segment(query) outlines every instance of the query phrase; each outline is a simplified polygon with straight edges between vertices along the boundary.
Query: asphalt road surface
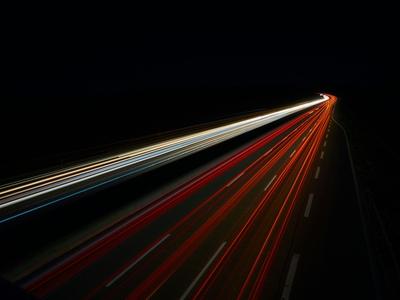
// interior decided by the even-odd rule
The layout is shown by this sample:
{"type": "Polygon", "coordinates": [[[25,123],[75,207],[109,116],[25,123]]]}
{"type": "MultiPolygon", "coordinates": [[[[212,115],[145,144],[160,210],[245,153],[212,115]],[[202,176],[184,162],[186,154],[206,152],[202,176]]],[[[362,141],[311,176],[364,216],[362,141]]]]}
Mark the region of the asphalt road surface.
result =
{"type": "Polygon", "coordinates": [[[100,233],[67,255],[50,263],[22,281],[22,287],[29,293],[42,299],[197,299],[376,299],[376,292],[370,266],[368,249],[363,230],[349,158],[343,133],[331,119],[336,99],[333,95],[329,100],[312,107],[254,141],[239,152],[160,198],[139,209],[117,224],[100,233]]]}

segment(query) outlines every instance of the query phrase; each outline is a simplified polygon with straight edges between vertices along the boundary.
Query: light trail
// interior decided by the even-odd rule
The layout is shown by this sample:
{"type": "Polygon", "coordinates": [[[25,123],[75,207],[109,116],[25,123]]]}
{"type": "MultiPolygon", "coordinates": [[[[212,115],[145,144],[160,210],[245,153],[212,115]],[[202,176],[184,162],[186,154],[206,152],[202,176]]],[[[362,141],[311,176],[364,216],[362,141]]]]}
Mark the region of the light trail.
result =
{"type": "Polygon", "coordinates": [[[148,171],[154,168],[179,159],[252,130],[321,103],[328,100],[329,96],[321,94],[321,99],[313,100],[259,116],[240,121],[165,141],[152,145],[78,166],[30,178],[0,187],[0,224],[17,217],[83,192],[114,181],[148,171]]]}
{"type": "MultiPolygon", "coordinates": [[[[123,222],[117,226],[112,228],[98,238],[96,243],[92,243],[90,246],[79,251],[61,263],[54,266],[41,275],[32,282],[29,282],[25,285],[38,296],[46,294],[49,288],[48,281],[53,282],[52,289],[58,285],[67,280],[86,266],[100,257],[103,252],[111,249],[128,237],[136,233],[151,222],[158,218],[164,213],[173,208],[219,176],[221,176],[230,169],[261,148],[268,144],[274,139],[280,136],[305,118],[304,114],[283,125],[232,157],[218,165],[195,180],[186,184],[166,197],[154,202],[143,210],[137,212],[130,216],[123,222]]],[[[207,199],[185,216],[173,227],[168,230],[167,234],[191,219],[200,210],[218,196],[225,190],[225,186],[223,186],[207,199]]],[[[266,154],[271,156],[273,148],[278,148],[284,146],[284,141],[293,134],[291,133],[285,135],[276,145],[262,156],[264,160],[258,159],[243,170],[244,173],[266,159],[266,154]]]]}
{"type": "MultiPolygon", "coordinates": [[[[218,176],[222,176],[224,172],[236,165],[250,155],[276,138],[283,135],[283,138],[272,148],[261,157],[241,171],[250,174],[249,170],[255,168],[259,165],[264,166],[264,170],[273,164],[268,159],[275,161],[278,156],[281,156],[286,152],[278,149],[285,148],[287,151],[294,141],[293,132],[285,133],[305,119],[306,115],[303,114],[278,128],[232,158],[228,159],[227,163],[223,163],[224,167],[220,171],[216,172],[220,167],[213,168],[211,173],[207,172],[205,176],[201,176],[199,181],[193,183],[189,183],[189,189],[178,190],[177,192],[173,192],[172,196],[157,202],[155,206],[151,206],[145,210],[144,214],[139,212],[117,227],[112,229],[103,236],[97,237],[97,242],[92,244],[87,248],[77,254],[72,256],[61,264],[54,267],[42,274],[32,282],[28,282],[26,286],[38,296],[44,295],[73,276],[102,255],[105,251],[109,251],[130,236],[140,231],[142,228],[158,218],[163,214],[170,210],[194,193],[211,182],[218,176]],[[286,141],[290,137],[291,142],[286,141]],[[268,162],[266,166],[263,162],[268,162]]],[[[223,185],[199,205],[188,213],[171,228],[166,231],[164,235],[174,232],[178,228],[183,226],[187,222],[192,222],[194,216],[204,208],[216,202],[216,197],[223,196],[222,192],[227,188],[223,185]]],[[[234,185],[239,188],[242,185],[236,181],[234,185]]]]}
{"type": "MultiPolygon", "coordinates": [[[[266,206],[272,199],[271,197],[276,193],[278,188],[282,186],[284,181],[292,170],[294,165],[301,153],[300,149],[304,148],[305,142],[293,158],[291,158],[283,168],[276,180],[272,184],[265,194],[263,195],[261,200],[246,221],[246,222],[241,228],[239,232],[235,233],[234,238],[230,245],[221,259],[209,273],[208,277],[203,281],[202,285],[198,288],[197,292],[193,297],[193,299],[201,298],[201,295],[207,294],[207,288],[215,281],[218,274],[224,266],[228,265],[227,260],[232,258],[232,257],[237,250],[239,245],[243,243],[243,239],[247,236],[249,231],[255,222],[256,219],[263,215],[262,212],[266,206]]],[[[274,221],[268,232],[265,244],[271,238],[273,229],[276,225],[279,219],[279,214],[281,214],[284,208],[284,205],[282,205],[278,214],[274,219],[274,221]]],[[[241,295],[247,285],[248,285],[252,275],[254,275],[257,264],[253,264],[253,268],[249,270],[247,279],[243,284],[240,294],[241,295]]],[[[282,155],[291,148],[292,144],[289,144],[282,155]]],[[[301,135],[300,131],[294,139],[297,140],[301,135]]],[[[262,251],[260,251],[258,256],[261,256],[262,251]]]]}
{"type": "MultiPolygon", "coordinates": [[[[24,288],[39,298],[55,299],[76,283],[83,288],[78,292],[87,298],[124,299],[140,299],[170,295],[178,297],[183,295],[193,299],[206,298],[253,299],[262,298],[270,278],[272,265],[279,256],[283,238],[288,235],[288,226],[302,199],[300,195],[307,181],[314,181],[313,166],[319,156],[336,97],[332,96],[328,102],[318,106],[314,113],[304,112],[254,142],[219,164],[168,194],[133,213],[116,226],[112,226],[100,234],[91,238],[90,242],[54,264],[50,264],[24,282],[24,288]],[[141,242],[140,235],[151,234],[151,238],[133,252],[127,245],[141,242]],[[93,278],[93,283],[82,282],[81,278],[93,278]],[[121,259],[122,248],[130,254],[121,259]],[[106,267],[108,272],[92,272],[97,268],[102,270],[106,267]],[[157,223],[168,221],[162,228],[157,223]]],[[[308,217],[311,204],[304,214],[308,217]]]]}
{"type": "MultiPolygon", "coordinates": [[[[213,230],[236,208],[246,194],[253,190],[271,168],[274,165],[292,148],[294,143],[298,140],[301,135],[301,130],[291,132],[290,141],[285,141],[274,155],[265,160],[260,169],[243,183],[236,182],[238,189],[221,207],[214,207],[212,213],[197,231],[191,233],[190,237],[166,260],[143,282],[129,295],[128,299],[137,299],[144,298],[149,294],[153,294],[164,285],[164,284],[185,261],[190,255],[196,251],[198,246],[209,234],[213,230]]],[[[236,237],[234,241],[230,243],[226,251],[222,256],[216,267],[212,268],[204,282],[208,282],[223,260],[234,248],[252,223],[252,221],[259,213],[261,209],[270,198],[265,196],[263,200],[253,212],[241,232],[235,235],[236,237]]],[[[285,167],[287,173],[291,170],[290,166],[295,162],[293,158],[290,164],[285,167]]],[[[272,184],[275,186],[279,185],[279,179],[272,184]]],[[[272,194],[275,188],[272,188],[268,194],[272,194]]],[[[281,174],[280,176],[282,181],[285,177],[281,174]]],[[[201,287],[200,290],[205,291],[201,287]]],[[[196,294],[193,298],[197,298],[196,294]]]]}

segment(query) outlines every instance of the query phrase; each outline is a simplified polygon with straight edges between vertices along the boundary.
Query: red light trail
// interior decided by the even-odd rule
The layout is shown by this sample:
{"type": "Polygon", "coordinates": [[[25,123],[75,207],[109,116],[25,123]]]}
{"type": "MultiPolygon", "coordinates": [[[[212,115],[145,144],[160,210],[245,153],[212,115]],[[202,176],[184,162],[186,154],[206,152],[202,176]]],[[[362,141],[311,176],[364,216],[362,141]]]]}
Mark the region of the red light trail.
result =
{"type": "Polygon", "coordinates": [[[97,236],[89,243],[32,278],[24,287],[38,297],[56,298],[65,289],[72,288],[86,276],[96,273],[95,269],[107,269],[88,284],[80,282],[80,290],[76,292],[79,297],[110,299],[120,298],[141,299],[162,297],[203,299],[216,298],[261,299],[266,289],[273,264],[294,212],[301,202],[303,187],[312,174],[311,169],[322,145],[336,100],[336,96],[328,95],[329,100],[318,104],[269,133],[226,160],[163,197],[142,208],[107,231],[97,236]],[[142,245],[141,236],[149,237],[149,241],[139,249],[132,246],[136,240],[142,245]],[[122,252],[127,254],[127,249],[131,249],[131,254],[119,259],[122,252]]]}

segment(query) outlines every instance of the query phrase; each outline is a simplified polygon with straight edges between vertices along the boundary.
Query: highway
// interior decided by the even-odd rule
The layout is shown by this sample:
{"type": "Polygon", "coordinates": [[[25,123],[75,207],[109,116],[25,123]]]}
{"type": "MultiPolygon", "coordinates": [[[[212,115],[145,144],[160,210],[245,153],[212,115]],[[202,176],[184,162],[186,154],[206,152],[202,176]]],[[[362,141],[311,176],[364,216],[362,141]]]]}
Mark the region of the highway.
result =
{"type": "Polygon", "coordinates": [[[342,132],[331,120],[337,97],[325,94],[323,101],[314,102],[286,122],[253,141],[237,152],[161,197],[144,205],[116,224],[99,233],[88,241],[62,257],[51,262],[20,281],[21,286],[29,293],[41,299],[290,299],[344,299],[351,298],[374,299],[375,293],[368,263],[368,252],[363,238],[351,172],[342,132]]]}
{"type": "Polygon", "coordinates": [[[141,148],[91,161],[68,168],[40,175],[34,177],[0,186],[0,224],[9,221],[47,206],[60,202],[89,190],[143,173],[155,168],[179,159],[270,123],[293,114],[327,100],[329,96],[321,95],[315,99],[254,117],[167,140],[141,148]]]}

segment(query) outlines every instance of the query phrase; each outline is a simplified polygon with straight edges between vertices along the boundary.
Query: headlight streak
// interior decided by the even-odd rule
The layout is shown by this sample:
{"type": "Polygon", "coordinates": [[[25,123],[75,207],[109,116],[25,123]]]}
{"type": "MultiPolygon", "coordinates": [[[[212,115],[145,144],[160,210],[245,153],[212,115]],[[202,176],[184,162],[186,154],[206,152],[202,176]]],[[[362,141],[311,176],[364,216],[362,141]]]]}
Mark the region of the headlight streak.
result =
{"type": "MultiPolygon", "coordinates": [[[[265,279],[273,259],[284,234],[289,221],[294,209],[295,205],[298,201],[298,196],[305,181],[317,153],[327,127],[331,110],[332,104],[321,119],[319,126],[315,126],[312,130],[316,132],[308,136],[305,142],[302,146],[303,148],[308,142],[312,142],[310,150],[306,153],[306,157],[303,162],[296,176],[295,181],[297,183],[292,185],[277,217],[276,218],[276,222],[286,206],[288,206],[288,212],[283,217],[283,224],[278,229],[278,237],[272,242],[272,246],[267,256],[262,264],[261,270],[257,276],[249,297],[251,299],[258,299],[263,289],[262,283],[265,283],[265,279]]],[[[267,247],[269,244],[270,234],[265,240],[260,250],[256,260],[253,263],[253,269],[260,264],[261,254],[267,252],[267,247]]],[[[243,284],[242,293],[247,285],[243,284]]],[[[244,294],[240,294],[237,299],[239,299],[244,294]]],[[[274,228],[271,228],[270,233],[271,234],[274,228]]]]}
{"type": "MultiPolygon", "coordinates": [[[[144,298],[174,293],[196,298],[226,297],[236,299],[253,299],[261,297],[269,280],[268,275],[282,239],[287,233],[287,225],[300,201],[298,196],[321,142],[335,99],[333,95],[329,102],[319,106],[310,114],[306,112],[283,125],[233,157],[207,172],[197,180],[191,181],[161,200],[157,200],[144,209],[129,216],[120,223],[94,238],[91,243],[81,248],[49,268],[44,268],[23,285],[26,289],[39,297],[54,296],[76,283],[77,277],[90,276],[92,267],[102,267],[101,260],[107,261],[117,247],[121,247],[130,239],[132,243],[137,236],[169,212],[182,210],[180,204],[184,204],[216,178],[224,179],[209,194],[194,204],[188,212],[184,212],[165,227],[157,229],[156,234],[128,259],[113,260],[117,261],[103,277],[99,277],[97,283],[81,291],[89,298],[144,298]],[[221,239],[226,246],[208,266],[205,273],[191,272],[194,262],[204,261],[199,270],[202,268],[221,243],[221,239]],[[158,249],[148,255],[140,265],[125,271],[131,265],[165,236],[169,237],[158,249]],[[252,152],[255,156],[238,169],[232,169],[249,156],[252,152]],[[270,146],[265,151],[254,153],[258,149],[271,142],[270,146]],[[104,287],[115,278],[120,279],[113,286],[104,287]],[[273,175],[276,175],[267,189],[263,189],[273,175]],[[184,293],[188,286],[193,288],[188,295],[184,293]],[[238,265],[240,272],[232,272],[238,265]],[[229,176],[223,174],[230,168],[229,176]],[[238,174],[243,174],[234,181],[238,174]],[[190,279],[187,284],[184,278],[190,279]],[[233,226],[226,226],[232,222],[233,226]]],[[[180,154],[190,153],[195,148],[190,145],[173,151],[180,154]]],[[[210,137],[206,142],[195,146],[197,150],[214,143],[214,137],[210,137]]],[[[165,155],[164,159],[173,159],[173,155],[165,155]]]]}
{"type": "MultiPolygon", "coordinates": [[[[220,221],[225,219],[230,212],[239,204],[245,194],[254,189],[256,185],[264,176],[286,153],[298,139],[301,133],[292,131],[290,141],[287,141],[279,148],[254,175],[247,176],[247,182],[236,181],[233,185],[240,187],[233,196],[229,197],[229,201],[225,202],[218,210],[216,206],[213,212],[196,232],[191,233],[190,237],[165,261],[143,282],[129,295],[128,299],[136,299],[145,298],[149,295],[154,295],[184,262],[187,257],[197,249],[197,245],[218,225],[220,221]]],[[[225,255],[224,253],[219,261],[221,261],[225,255]]],[[[173,232],[173,229],[169,229],[168,232],[173,232]]],[[[290,165],[286,168],[289,170],[290,165]]],[[[213,273],[210,270],[209,274],[213,273]]],[[[228,252],[229,250],[223,251],[228,252]]]]}
{"type": "MultiPolygon", "coordinates": [[[[50,288],[53,289],[60,284],[78,272],[87,265],[99,258],[101,254],[112,249],[129,236],[138,232],[143,228],[161,216],[198,191],[208,183],[239,163],[259,149],[278,137],[303,120],[307,116],[303,114],[278,128],[261,139],[257,142],[228,160],[220,166],[211,169],[211,173],[208,172],[197,181],[184,186],[184,190],[180,189],[164,199],[164,198],[142,211],[137,212],[115,228],[113,228],[104,235],[98,238],[97,242],[92,244],[75,255],[70,257],[60,265],[55,266],[46,272],[42,274],[32,282],[28,282],[25,286],[38,296],[48,293],[50,288]]],[[[203,201],[201,205],[193,210],[182,219],[174,228],[188,220],[205,205],[220,194],[225,188],[223,187],[208,198],[203,201]]],[[[283,140],[282,138],[274,148],[283,147],[287,138],[292,136],[294,133],[284,134],[283,140]]],[[[246,167],[245,171],[255,167],[260,160],[257,161],[246,167]]],[[[262,155],[263,160],[267,159],[267,155],[262,155]]],[[[265,154],[272,153],[272,149],[265,154]]]]}
{"type": "MultiPolygon", "coordinates": [[[[208,287],[216,280],[216,276],[221,272],[221,268],[227,264],[227,259],[232,256],[255,222],[256,218],[260,217],[262,211],[270,200],[272,196],[277,193],[277,190],[282,184],[288,175],[293,169],[293,167],[309,139],[312,135],[308,135],[307,139],[302,144],[302,145],[297,152],[287,163],[280,172],[278,177],[273,182],[257,206],[252,212],[251,216],[247,220],[245,224],[238,233],[236,233],[234,239],[226,250],[224,254],[215,266],[210,271],[205,279],[197,289],[196,293],[193,295],[193,299],[196,299],[207,293],[208,287]]],[[[266,246],[270,239],[274,228],[278,222],[279,218],[289,199],[290,191],[285,202],[280,208],[278,215],[274,218],[274,222],[269,231],[264,243],[266,246]]],[[[250,280],[255,273],[255,269],[258,265],[254,263],[251,270],[249,270],[248,275],[237,298],[238,299],[242,299],[243,293],[250,280]]],[[[258,255],[259,257],[265,252],[265,248],[263,252],[261,249],[258,255]]],[[[298,139],[300,135],[295,137],[298,139]]],[[[258,256],[257,261],[259,260],[258,256]]]]}
{"type": "Polygon", "coordinates": [[[323,94],[322,98],[256,117],[181,137],[110,157],[90,163],[48,174],[42,175],[13,184],[7,184],[0,188],[0,212],[5,209],[21,210],[18,205],[38,197],[42,203],[32,203],[33,209],[27,207],[21,208],[26,211],[21,213],[11,211],[6,213],[6,218],[0,219],[1,223],[26,213],[62,200],[72,196],[124,177],[144,172],[153,168],[184,157],[252,130],[307,108],[323,102],[330,98],[323,94]],[[48,201],[44,203],[46,194],[50,195],[48,201]],[[55,192],[63,193],[67,195],[54,195],[55,192]],[[97,183],[90,182],[99,178],[97,183]]]}

